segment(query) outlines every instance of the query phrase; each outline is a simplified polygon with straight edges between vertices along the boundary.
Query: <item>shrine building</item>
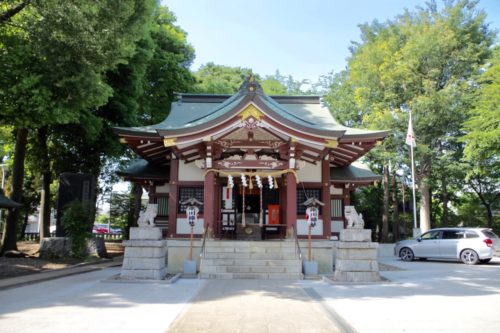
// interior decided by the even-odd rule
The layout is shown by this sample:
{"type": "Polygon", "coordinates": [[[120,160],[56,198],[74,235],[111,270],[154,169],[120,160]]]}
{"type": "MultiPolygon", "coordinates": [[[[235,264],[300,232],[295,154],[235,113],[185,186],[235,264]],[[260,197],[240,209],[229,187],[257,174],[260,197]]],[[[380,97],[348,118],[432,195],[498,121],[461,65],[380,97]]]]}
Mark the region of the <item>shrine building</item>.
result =
{"type": "Polygon", "coordinates": [[[192,229],[187,221],[185,201],[193,198],[202,203],[193,231],[198,238],[206,231],[211,238],[224,239],[250,239],[254,240],[299,237],[307,237],[308,231],[304,202],[313,197],[325,204],[319,208],[318,222],[311,231],[313,239],[336,240],[341,229],[345,228],[344,206],[350,205],[350,193],[358,186],[372,184],[380,178],[357,161],[387,135],[388,131],[372,131],[350,128],[338,124],[319,96],[267,96],[257,81],[250,76],[235,95],[180,94],[178,100],[172,103],[170,113],[164,121],[152,126],[115,128],[121,143],[128,145],[140,158],[120,174],[127,180],[140,183],[149,192],[149,202],[157,204],[156,225],[161,228],[164,238],[188,238],[192,229]]]}

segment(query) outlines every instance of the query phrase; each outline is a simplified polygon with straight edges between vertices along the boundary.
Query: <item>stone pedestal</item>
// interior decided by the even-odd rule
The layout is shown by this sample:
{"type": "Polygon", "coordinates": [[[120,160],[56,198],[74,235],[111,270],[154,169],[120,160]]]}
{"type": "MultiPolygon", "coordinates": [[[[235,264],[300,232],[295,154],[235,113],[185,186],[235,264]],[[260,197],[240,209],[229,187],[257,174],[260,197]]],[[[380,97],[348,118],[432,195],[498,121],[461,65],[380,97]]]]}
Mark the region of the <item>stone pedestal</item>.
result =
{"type": "Polygon", "coordinates": [[[334,278],[335,281],[346,282],[374,282],[381,281],[378,265],[377,257],[378,243],[371,241],[371,230],[358,228],[341,229],[340,236],[340,241],[336,243],[336,256],[334,278]]]}
{"type": "Polygon", "coordinates": [[[197,271],[197,265],[196,261],[192,260],[184,260],[183,265],[183,273],[186,275],[196,275],[197,271]]]}
{"type": "Polygon", "coordinates": [[[303,260],[303,271],[305,275],[317,275],[318,273],[318,263],[315,261],[309,261],[305,260],[304,262],[303,260]]]}
{"type": "Polygon", "coordinates": [[[125,253],[121,273],[121,278],[126,279],[140,279],[163,280],[166,274],[165,264],[167,251],[166,240],[162,239],[161,229],[153,227],[136,227],[130,229],[130,240],[124,241],[125,253]]]}

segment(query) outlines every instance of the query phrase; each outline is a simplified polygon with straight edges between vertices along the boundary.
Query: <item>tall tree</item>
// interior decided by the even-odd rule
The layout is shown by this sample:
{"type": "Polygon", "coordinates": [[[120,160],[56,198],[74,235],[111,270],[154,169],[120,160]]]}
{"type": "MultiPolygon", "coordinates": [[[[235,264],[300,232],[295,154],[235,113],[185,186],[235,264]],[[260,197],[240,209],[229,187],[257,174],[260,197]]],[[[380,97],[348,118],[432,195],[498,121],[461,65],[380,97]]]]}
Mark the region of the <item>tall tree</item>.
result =
{"type": "Polygon", "coordinates": [[[143,93],[139,100],[141,106],[140,113],[140,124],[153,124],[164,120],[170,111],[170,104],[175,98],[175,93],[188,91],[192,90],[195,82],[194,76],[189,69],[194,59],[195,55],[193,47],[187,41],[187,33],[176,25],[176,17],[166,6],[161,6],[156,9],[150,32],[150,37],[153,43],[152,58],[147,64],[145,79],[143,83],[143,93]]]}
{"type": "Polygon", "coordinates": [[[165,7],[159,6],[154,9],[151,22],[147,24],[140,40],[136,43],[135,54],[124,63],[106,72],[107,83],[113,90],[113,95],[106,104],[94,110],[90,118],[77,124],[62,125],[55,127],[54,148],[57,152],[55,166],[57,173],[69,170],[94,174],[103,182],[99,188],[105,192],[109,192],[113,183],[118,180],[114,173],[119,165],[127,162],[132,156],[125,153],[124,146],[120,144],[113,133],[113,126],[132,126],[153,124],[163,120],[169,112],[170,104],[174,99],[176,91],[188,91],[195,80],[188,69],[194,57],[193,48],[187,43],[186,34],[182,29],[175,25],[175,15],[165,7]],[[83,161],[78,156],[87,156],[83,161]]]}
{"type": "Polygon", "coordinates": [[[333,102],[342,107],[348,107],[353,120],[364,123],[366,127],[390,128],[393,134],[384,141],[385,151],[404,156],[402,151],[409,109],[413,111],[414,128],[417,136],[416,156],[420,197],[420,222],[423,232],[430,227],[431,184],[439,169],[433,168],[439,159],[450,151],[461,150],[460,145],[456,144],[470,104],[470,96],[474,88],[469,81],[490,53],[489,47],[494,39],[494,34],[485,23],[485,13],[477,10],[477,1],[445,1],[441,11],[433,0],[424,8],[419,8],[413,13],[408,11],[391,21],[361,25],[361,42],[353,45],[348,70],[344,73],[346,84],[339,86],[334,84],[331,91],[344,94],[349,102],[333,102]]]}
{"type": "Polygon", "coordinates": [[[469,112],[470,117],[464,125],[467,134],[461,139],[466,143],[464,160],[467,166],[467,172],[466,179],[468,184],[476,194],[487,212],[488,227],[493,227],[493,210],[498,201],[500,194],[500,107],[499,99],[500,93],[500,47],[496,46],[483,73],[478,78],[479,87],[476,98],[469,112]]]}
{"type": "MultiPolygon", "coordinates": [[[[27,138],[31,130],[53,124],[60,124],[78,122],[89,117],[89,111],[105,103],[113,91],[106,82],[103,73],[123,62],[134,52],[135,42],[140,36],[142,27],[148,19],[154,1],[129,0],[118,3],[110,0],[101,2],[80,1],[48,0],[31,2],[20,11],[0,23],[0,107],[2,111],[1,124],[13,124],[17,130],[16,149],[14,155],[15,170],[12,181],[12,198],[20,199],[22,195],[23,169],[27,138]]],[[[1,253],[7,250],[16,249],[15,236],[18,214],[14,211],[8,215],[1,253]]]]}
{"type": "Polygon", "coordinates": [[[194,74],[196,80],[196,84],[193,92],[199,93],[216,94],[233,94],[238,91],[238,90],[245,78],[252,74],[252,70],[248,68],[224,66],[225,65],[217,65],[211,62],[209,62],[198,69],[194,74]]]}

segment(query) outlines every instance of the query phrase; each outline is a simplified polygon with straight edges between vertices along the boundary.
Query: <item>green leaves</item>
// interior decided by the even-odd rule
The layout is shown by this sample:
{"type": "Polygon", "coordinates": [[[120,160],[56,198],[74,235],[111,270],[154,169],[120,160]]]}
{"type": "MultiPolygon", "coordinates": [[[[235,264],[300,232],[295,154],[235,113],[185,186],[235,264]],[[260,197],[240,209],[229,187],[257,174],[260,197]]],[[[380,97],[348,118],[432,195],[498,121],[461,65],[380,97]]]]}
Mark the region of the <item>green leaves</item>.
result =
{"type": "Polygon", "coordinates": [[[480,160],[485,160],[491,157],[496,157],[499,164],[498,157],[500,153],[500,103],[499,99],[500,93],[500,47],[495,47],[492,57],[488,62],[482,74],[478,78],[478,82],[477,99],[474,101],[473,106],[468,113],[470,117],[464,124],[464,128],[467,132],[463,139],[466,143],[465,152],[465,156],[469,161],[480,160]]]}
{"type": "Polygon", "coordinates": [[[435,3],[404,14],[384,23],[377,22],[361,25],[361,42],[352,45],[348,68],[334,76],[334,83],[326,99],[337,119],[347,125],[378,129],[391,129],[391,134],[378,149],[371,154],[372,159],[384,164],[389,160],[395,162],[397,168],[406,168],[409,163],[407,157],[407,148],[404,144],[409,108],[413,113],[413,125],[417,140],[416,157],[417,172],[420,176],[419,182],[426,182],[435,188],[443,180],[449,186],[456,183],[448,178],[454,177],[462,182],[462,190],[466,190],[463,185],[463,174],[449,171],[465,168],[461,161],[463,145],[459,139],[465,130],[469,132],[465,138],[467,143],[466,154],[470,160],[482,158],[486,160],[492,156],[498,162],[500,112],[497,104],[499,93],[497,85],[491,83],[497,81],[500,69],[492,65],[479,79],[476,75],[490,53],[490,46],[494,40],[494,33],[486,27],[484,12],[477,10],[475,1],[462,0],[445,2],[443,9],[438,11],[435,3]],[[475,91],[479,86],[480,96],[473,104],[475,91]]]}

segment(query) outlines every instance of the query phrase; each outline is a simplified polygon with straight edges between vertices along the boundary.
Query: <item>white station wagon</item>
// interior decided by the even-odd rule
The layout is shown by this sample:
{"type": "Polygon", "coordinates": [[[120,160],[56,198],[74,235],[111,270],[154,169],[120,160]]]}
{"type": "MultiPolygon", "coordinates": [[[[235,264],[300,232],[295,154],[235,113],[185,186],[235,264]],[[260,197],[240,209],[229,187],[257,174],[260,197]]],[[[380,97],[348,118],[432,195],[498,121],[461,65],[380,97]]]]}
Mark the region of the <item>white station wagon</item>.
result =
{"type": "Polygon", "coordinates": [[[431,258],[444,259],[458,259],[467,264],[488,263],[492,258],[500,245],[500,241],[498,237],[491,229],[479,228],[440,228],[430,230],[416,239],[406,240],[400,241],[395,244],[395,255],[397,255],[404,261],[411,261],[416,258],[423,259],[431,258]]]}

